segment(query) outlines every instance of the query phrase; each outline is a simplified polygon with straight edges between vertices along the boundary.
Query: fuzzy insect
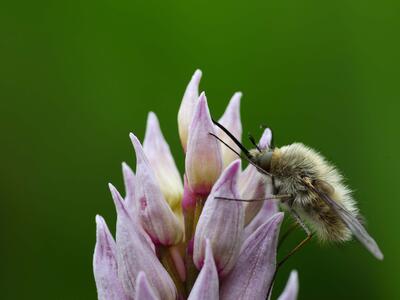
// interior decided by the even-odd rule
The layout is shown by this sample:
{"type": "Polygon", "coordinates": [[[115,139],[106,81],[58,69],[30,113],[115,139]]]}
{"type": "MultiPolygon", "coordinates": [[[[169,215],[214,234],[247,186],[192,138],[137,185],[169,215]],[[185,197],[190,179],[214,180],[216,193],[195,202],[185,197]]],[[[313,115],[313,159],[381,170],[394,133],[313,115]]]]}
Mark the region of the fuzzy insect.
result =
{"type": "MultiPolygon", "coordinates": [[[[305,244],[314,234],[322,241],[342,242],[350,240],[353,234],[377,259],[383,259],[383,255],[375,241],[367,232],[359,220],[360,216],[356,203],[349,189],[343,182],[343,178],[339,171],[320,154],[314,150],[300,143],[296,143],[279,148],[259,149],[253,138],[250,138],[256,148],[249,151],[223,126],[214,121],[242,150],[247,161],[256,167],[258,171],[267,176],[272,177],[275,190],[275,194],[272,198],[280,199],[283,205],[307,233],[307,238],[300,243],[280,264],[282,263],[305,244]]],[[[237,152],[218,137],[213,135],[233,151],[237,152]]]]}

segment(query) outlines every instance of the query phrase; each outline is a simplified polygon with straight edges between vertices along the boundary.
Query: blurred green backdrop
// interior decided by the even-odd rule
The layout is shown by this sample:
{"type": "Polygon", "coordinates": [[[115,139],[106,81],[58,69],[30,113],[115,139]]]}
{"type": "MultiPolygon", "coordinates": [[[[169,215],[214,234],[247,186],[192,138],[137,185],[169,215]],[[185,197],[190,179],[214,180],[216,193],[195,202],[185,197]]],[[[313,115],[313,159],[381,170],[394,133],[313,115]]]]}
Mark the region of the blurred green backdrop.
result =
{"type": "Polygon", "coordinates": [[[185,87],[196,67],[204,71],[201,89],[206,91],[213,114],[219,117],[233,92],[243,90],[242,113],[245,133],[260,134],[258,126],[264,122],[274,127],[277,144],[301,141],[321,151],[344,172],[368,221],[369,230],[379,243],[385,255],[384,262],[378,262],[357,243],[327,247],[315,242],[289,261],[278,277],[274,295],[281,290],[290,270],[296,267],[300,276],[300,299],[400,299],[399,256],[399,158],[399,54],[400,4],[396,0],[354,1],[222,1],[189,2],[185,1],[39,1],[4,2],[0,3],[0,97],[1,159],[0,204],[1,246],[0,288],[2,299],[95,299],[96,295],[91,266],[95,234],[94,215],[100,212],[114,228],[115,214],[107,186],[109,180],[122,189],[120,163],[125,160],[133,166],[134,158],[128,135],[130,130],[143,137],[147,112],[156,111],[181,171],[183,164],[175,117],[185,87]]]}

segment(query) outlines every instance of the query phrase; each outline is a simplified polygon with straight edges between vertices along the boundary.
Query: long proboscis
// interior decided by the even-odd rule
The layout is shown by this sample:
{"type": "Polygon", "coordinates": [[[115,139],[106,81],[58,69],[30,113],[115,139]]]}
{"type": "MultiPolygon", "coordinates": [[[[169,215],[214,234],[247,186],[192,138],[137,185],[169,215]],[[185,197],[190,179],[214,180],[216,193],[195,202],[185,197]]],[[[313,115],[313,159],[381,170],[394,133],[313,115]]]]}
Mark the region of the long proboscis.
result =
{"type": "Polygon", "coordinates": [[[270,197],[263,198],[245,199],[240,199],[225,197],[215,197],[215,199],[226,200],[231,201],[244,202],[248,202],[265,201],[272,200],[287,199],[291,199],[293,196],[289,194],[284,194],[282,195],[274,195],[270,197]]]}

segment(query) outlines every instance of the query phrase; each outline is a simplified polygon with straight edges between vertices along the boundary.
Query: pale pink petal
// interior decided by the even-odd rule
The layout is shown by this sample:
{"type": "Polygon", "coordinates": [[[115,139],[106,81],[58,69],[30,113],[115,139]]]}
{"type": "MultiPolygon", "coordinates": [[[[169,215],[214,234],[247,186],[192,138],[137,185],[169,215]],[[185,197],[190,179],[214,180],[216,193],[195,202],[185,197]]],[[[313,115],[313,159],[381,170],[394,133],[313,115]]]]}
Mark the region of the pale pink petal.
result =
{"type": "Polygon", "coordinates": [[[279,296],[278,300],[296,300],[297,298],[299,286],[298,278],[298,274],[295,270],[291,272],[289,279],[284,290],[280,296],[279,296]]]}
{"type": "Polygon", "coordinates": [[[276,253],[277,241],[279,234],[280,225],[283,219],[283,213],[277,213],[255,231],[244,243],[236,264],[232,271],[224,278],[221,284],[220,298],[228,300],[233,299],[247,299],[262,300],[266,299],[269,286],[271,283],[276,266],[276,253]]]}
{"type": "MultiPolygon", "coordinates": [[[[242,92],[236,92],[232,97],[224,113],[220,119],[219,118],[219,123],[222,125],[240,141],[242,136],[242,126],[240,116],[240,100],[242,96],[242,92]]],[[[224,146],[221,148],[224,167],[230,164],[233,160],[238,159],[238,155],[228,148],[224,146]]],[[[218,136],[239,153],[240,153],[240,149],[219,127],[215,127],[216,132],[217,136],[218,136]]]]}
{"type": "Polygon", "coordinates": [[[96,234],[96,244],[93,259],[93,267],[98,296],[98,300],[120,300],[129,299],[125,293],[118,277],[116,251],[116,244],[104,220],[101,216],[97,215],[96,220],[97,227],[96,234]]]}
{"type": "Polygon", "coordinates": [[[238,177],[240,170],[240,161],[236,160],[227,167],[214,186],[205,204],[196,229],[194,244],[194,263],[199,269],[202,265],[204,260],[205,248],[205,241],[209,238],[213,252],[216,265],[220,276],[225,276],[233,267],[236,262],[240,249],[243,229],[244,213],[242,202],[218,199],[216,197],[238,198],[237,183],[238,177]]]}
{"type": "Polygon", "coordinates": [[[272,139],[272,131],[268,128],[266,128],[263,133],[258,144],[259,148],[262,150],[268,149],[270,147],[272,139]]]}
{"type": "Polygon", "coordinates": [[[161,244],[166,246],[175,245],[182,241],[183,237],[183,225],[174,214],[168,204],[165,200],[149,162],[138,139],[131,132],[130,136],[136,153],[137,166],[136,173],[136,178],[135,199],[139,218],[143,226],[143,227],[150,236],[155,244],[161,244]]]}
{"type": "Polygon", "coordinates": [[[191,79],[187,87],[185,92],[179,109],[178,116],[178,125],[179,133],[181,141],[184,151],[186,151],[186,148],[188,139],[189,127],[192,121],[193,112],[197,101],[199,96],[199,85],[202,74],[201,70],[196,70],[191,79]]]}
{"type": "Polygon", "coordinates": [[[219,283],[218,274],[214,260],[211,246],[209,240],[206,240],[205,260],[201,270],[199,274],[188,298],[188,300],[217,300],[219,297],[219,283]]]}
{"type": "Polygon", "coordinates": [[[169,147],[161,131],[158,119],[154,113],[150,112],[148,116],[147,123],[146,132],[143,144],[143,149],[156,177],[162,192],[170,206],[174,211],[180,210],[183,191],[183,186],[181,177],[177,168],[169,147]]]}
{"type": "Polygon", "coordinates": [[[156,292],[153,289],[149,283],[145,274],[142,270],[138,275],[136,281],[135,295],[134,299],[139,300],[157,300],[156,292]]]}
{"type": "Polygon", "coordinates": [[[190,128],[185,164],[186,174],[190,188],[196,194],[208,195],[213,185],[220,175],[222,168],[222,161],[220,143],[212,136],[208,133],[214,133],[214,125],[212,122],[209,110],[207,105],[207,101],[204,93],[202,93],[196,106],[190,128]]]}
{"type": "Polygon", "coordinates": [[[268,185],[273,185],[269,182],[272,181],[266,175],[262,174],[252,165],[248,165],[246,169],[241,173],[240,178],[240,191],[241,199],[256,200],[252,202],[246,202],[244,206],[245,206],[245,225],[249,224],[250,222],[259,211],[263,204],[263,201],[257,201],[257,199],[262,199],[266,197],[268,185]]]}
{"type": "Polygon", "coordinates": [[[150,245],[139,225],[128,211],[126,205],[117,190],[110,184],[110,188],[117,211],[117,228],[116,239],[117,251],[118,275],[122,283],[123,288],[128,295],[136,295],[136,280],[140,271],[146,272],[147,278],[154,290],[161,299],[176,299],[177,292],[174,284],[168,273],[161,264],[150,245]]]}

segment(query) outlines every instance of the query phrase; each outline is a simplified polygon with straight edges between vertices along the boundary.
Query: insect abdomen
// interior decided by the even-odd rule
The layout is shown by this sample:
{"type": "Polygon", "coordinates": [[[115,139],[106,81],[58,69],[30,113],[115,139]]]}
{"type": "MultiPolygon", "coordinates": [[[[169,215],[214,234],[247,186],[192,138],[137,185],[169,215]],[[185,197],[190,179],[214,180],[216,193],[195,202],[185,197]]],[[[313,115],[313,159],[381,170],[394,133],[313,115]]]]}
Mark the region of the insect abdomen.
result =
{"type": "Polygon", "coordinates": [[[318,236],[319,240],[323,241],[332,242],[343,242],[349,240],[351,237],[351,233],[344,223],[342,222],[334,211],[321,200],[315,197],[310,205],[296,206],[295,209],[300,215],[310,226],[313,232],[318,236]]]}

